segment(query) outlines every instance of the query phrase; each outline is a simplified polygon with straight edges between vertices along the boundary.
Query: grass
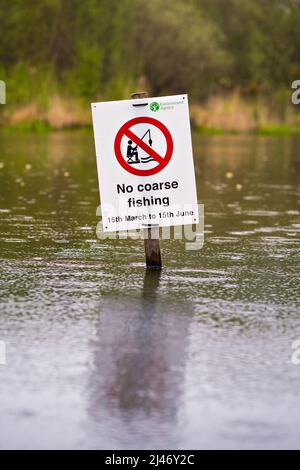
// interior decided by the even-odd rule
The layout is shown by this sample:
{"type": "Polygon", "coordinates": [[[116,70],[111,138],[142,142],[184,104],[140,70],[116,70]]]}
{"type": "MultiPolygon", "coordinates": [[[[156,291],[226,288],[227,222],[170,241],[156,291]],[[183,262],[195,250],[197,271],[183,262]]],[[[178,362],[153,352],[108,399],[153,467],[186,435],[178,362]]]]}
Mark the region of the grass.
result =
{"type": "MultiPolygon", "coordinates": [[[[276,124],[267,124],[259,127],[255,130],[242,131],[235,129],[224,129],[212,127],[196,126],[193,123],[192,130],[200,135],[207,136],[237,135],[246,134],[252,134],[264,136],[272,136],[276,137],[281,136],[300,136],[300,125],[276,124]]],[[[36,119],[31,121],[15,123],[16,124],[5,124],[0,126],[0,130],[11,132],[33,133],[40,134],[59,131],[69,131],[81,129],[92,129],[92,123],[88,124],[80,124],[76,125],[59,127],[55,126],[51,126],[51,124],[45,121],[36,119]]]]}
{"type": "MultiPolygon", "coordinates": [[[[226,96],[220,96],[209,98],[204,104],[190,104],[190,110],[192,129],[200,135],[213,135],[251,134],[271,136],[300,136],[300,122],[298,109],[287,104],[287,112],[284,118],[274,111],[274,102],[272,108],[264,99],[253,101],[246,100],[236,91],[226,96]]],[[[10,130],[25,132],[44,133],[59,130],[69,130],[81,128],[91,129],[92,125],[90,106],[90,100],[64,94],[57,92],[48,95],[46,100],[25,100],[19,105],[9,103],[0,107],[0,128],[10,130]]]]}
{"type": "Polygon", "coordinates": [[[262,126],[259,126],[257,130],[257,134],[261,135],[272,136],[294,136],[292,135],[300,136],[300,125],[292,124],[291,125],[285,124],[266,124],[262,126]]]}

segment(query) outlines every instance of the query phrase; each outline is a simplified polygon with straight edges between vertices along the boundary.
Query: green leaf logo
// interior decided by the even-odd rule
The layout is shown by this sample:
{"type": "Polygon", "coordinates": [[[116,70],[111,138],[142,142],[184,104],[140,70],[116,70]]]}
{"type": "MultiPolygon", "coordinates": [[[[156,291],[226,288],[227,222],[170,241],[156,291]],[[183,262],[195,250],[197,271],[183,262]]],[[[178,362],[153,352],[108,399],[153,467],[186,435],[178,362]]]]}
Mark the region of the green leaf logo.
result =
{"type": "Polygon", "coordinates": [[[154,112],[157,112],[159,110],[160,106],[158,102],[152,102],[150,105],[150,110],[154,112]]]}

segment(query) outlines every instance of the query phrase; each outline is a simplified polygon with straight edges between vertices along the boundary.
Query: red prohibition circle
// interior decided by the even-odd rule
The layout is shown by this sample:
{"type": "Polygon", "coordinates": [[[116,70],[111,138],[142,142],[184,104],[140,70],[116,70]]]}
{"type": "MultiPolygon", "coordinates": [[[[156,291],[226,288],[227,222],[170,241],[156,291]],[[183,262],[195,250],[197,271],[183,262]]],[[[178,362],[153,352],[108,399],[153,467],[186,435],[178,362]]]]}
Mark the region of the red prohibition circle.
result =
{"type": "Polygon", "coordinates": [[[119,130],[116,135],[114,145],[114,149],[116,157],[120,165],[127,171],[137,176],[148,176],[153,175],[161,171],[169,162],[173,153],[173,140],[169,130],[168,130],[166,126],[156,119],[149,117],[136,117],[126,122],[119,130]],[[159,164],[153,168],[145,170],[140,170],[127,163],[123,157],[121,150],[121,141],[124,135],[128,137],[141,147],[141,148],[149,153],[159,164]],[[142,124],[144,123],[154,125],[162,132],[166,140],[167,147],[165,155],[161,156],[158,154],[149,146],[142,141],[130,131],[131,127],[137,124],[142,124]]]}

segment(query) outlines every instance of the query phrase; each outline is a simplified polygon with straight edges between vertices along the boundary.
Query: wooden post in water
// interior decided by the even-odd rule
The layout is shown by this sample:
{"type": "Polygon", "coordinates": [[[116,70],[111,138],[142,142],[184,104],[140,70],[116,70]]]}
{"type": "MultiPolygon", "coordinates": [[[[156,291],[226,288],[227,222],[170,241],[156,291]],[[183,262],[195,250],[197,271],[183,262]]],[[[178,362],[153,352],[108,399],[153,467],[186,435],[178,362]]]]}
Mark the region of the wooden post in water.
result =
{"type": "MultiPolygon", "coordinates": [[[[146,267],[153,269],[161,269],[162,267],[160,248],[159,235],[159,227],[148,224],[148,228],[143,229],[144,242],[146,262],[146,267]]],[[[148,98],[148,94],[145,92],[132,93],[131,98],[134,99],[143,99],[148,98]]],[[[141,102],[141,107],[143,104],[141,102]]]]}

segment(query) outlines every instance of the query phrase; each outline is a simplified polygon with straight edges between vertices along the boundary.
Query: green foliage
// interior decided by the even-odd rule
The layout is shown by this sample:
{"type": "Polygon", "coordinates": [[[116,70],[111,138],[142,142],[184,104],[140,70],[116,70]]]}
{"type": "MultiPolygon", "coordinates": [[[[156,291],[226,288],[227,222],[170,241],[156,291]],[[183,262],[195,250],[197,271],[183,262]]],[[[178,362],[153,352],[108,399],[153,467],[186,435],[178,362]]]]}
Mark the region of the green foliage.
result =
{"type": "Polygon", "coordinates": [[[257,130],[258,134],[262,135],[275,136],[288,136],[295,135],[300,136],[300,126],[295,125],[279,124],[267,124],[269,125],[259,126],[257,130]]]}
{"type": "Polygon", "coordinates": [[[46,102],[47,95],[56,91],[92,100],[99,97],[105,99],[126,97],[142,83],[146,84],[152,94],[189,92],[195,100],[203,99],[215,92],[221,92],[238,87],[249,96],[276,90],[289,89],[292,81],[300,76],[299,49],[300,0],[78,0],[0,0],[1,39],[0,44],[0,79],[6,79],[16,102],[30,102],[34,92],[42,103],[46,102]]]}
{"type": "Polygon", "coordinates": [[[136,35],[137,53],[138,61],[141,65],[141,69],[147,78],[155,93],[179,93],[188,90],[194,98],[201,98],[206,96],[216,89],[223,74],[227,72],[230,61],[227,53],[222,46],[224,38],[222,33],[212,21],[208,22],[204,17],[201,9],[195,8],[191,2],[184,2],[180,0],[154,0],[148,2],[138,1],[140,16],[137,23],[136,35]]]}
{"type": "Polygon", "coordinates": [[[2,73],[7,86],[7,101],[10,106],[12,103],[16,106],[27,104],[32,102],[38,105],[42,108],[46,108],[48,100],[48,97],[58,92],[59,87],[55,76],[55,72],[51,66],[44,67],[38,66],[30,66],[23,62],[18,62],[2,73]]]}
{"type": "Polygon", "coordinates": [[[279,86],[290,88],[291,82],[300,75],[300,65],[299,58],[300,38],[298,32],[300,21],[300,0],[202,0],[196,3],[203,7],[207,19],[215,21],[225,36],[225,48],[230,53],[232,60],[232,67],[228,75],[228,79],[231,87],[241,86],[246,93],[253,94],[261,91],[265,92],[272,91],[279,86]]]}

